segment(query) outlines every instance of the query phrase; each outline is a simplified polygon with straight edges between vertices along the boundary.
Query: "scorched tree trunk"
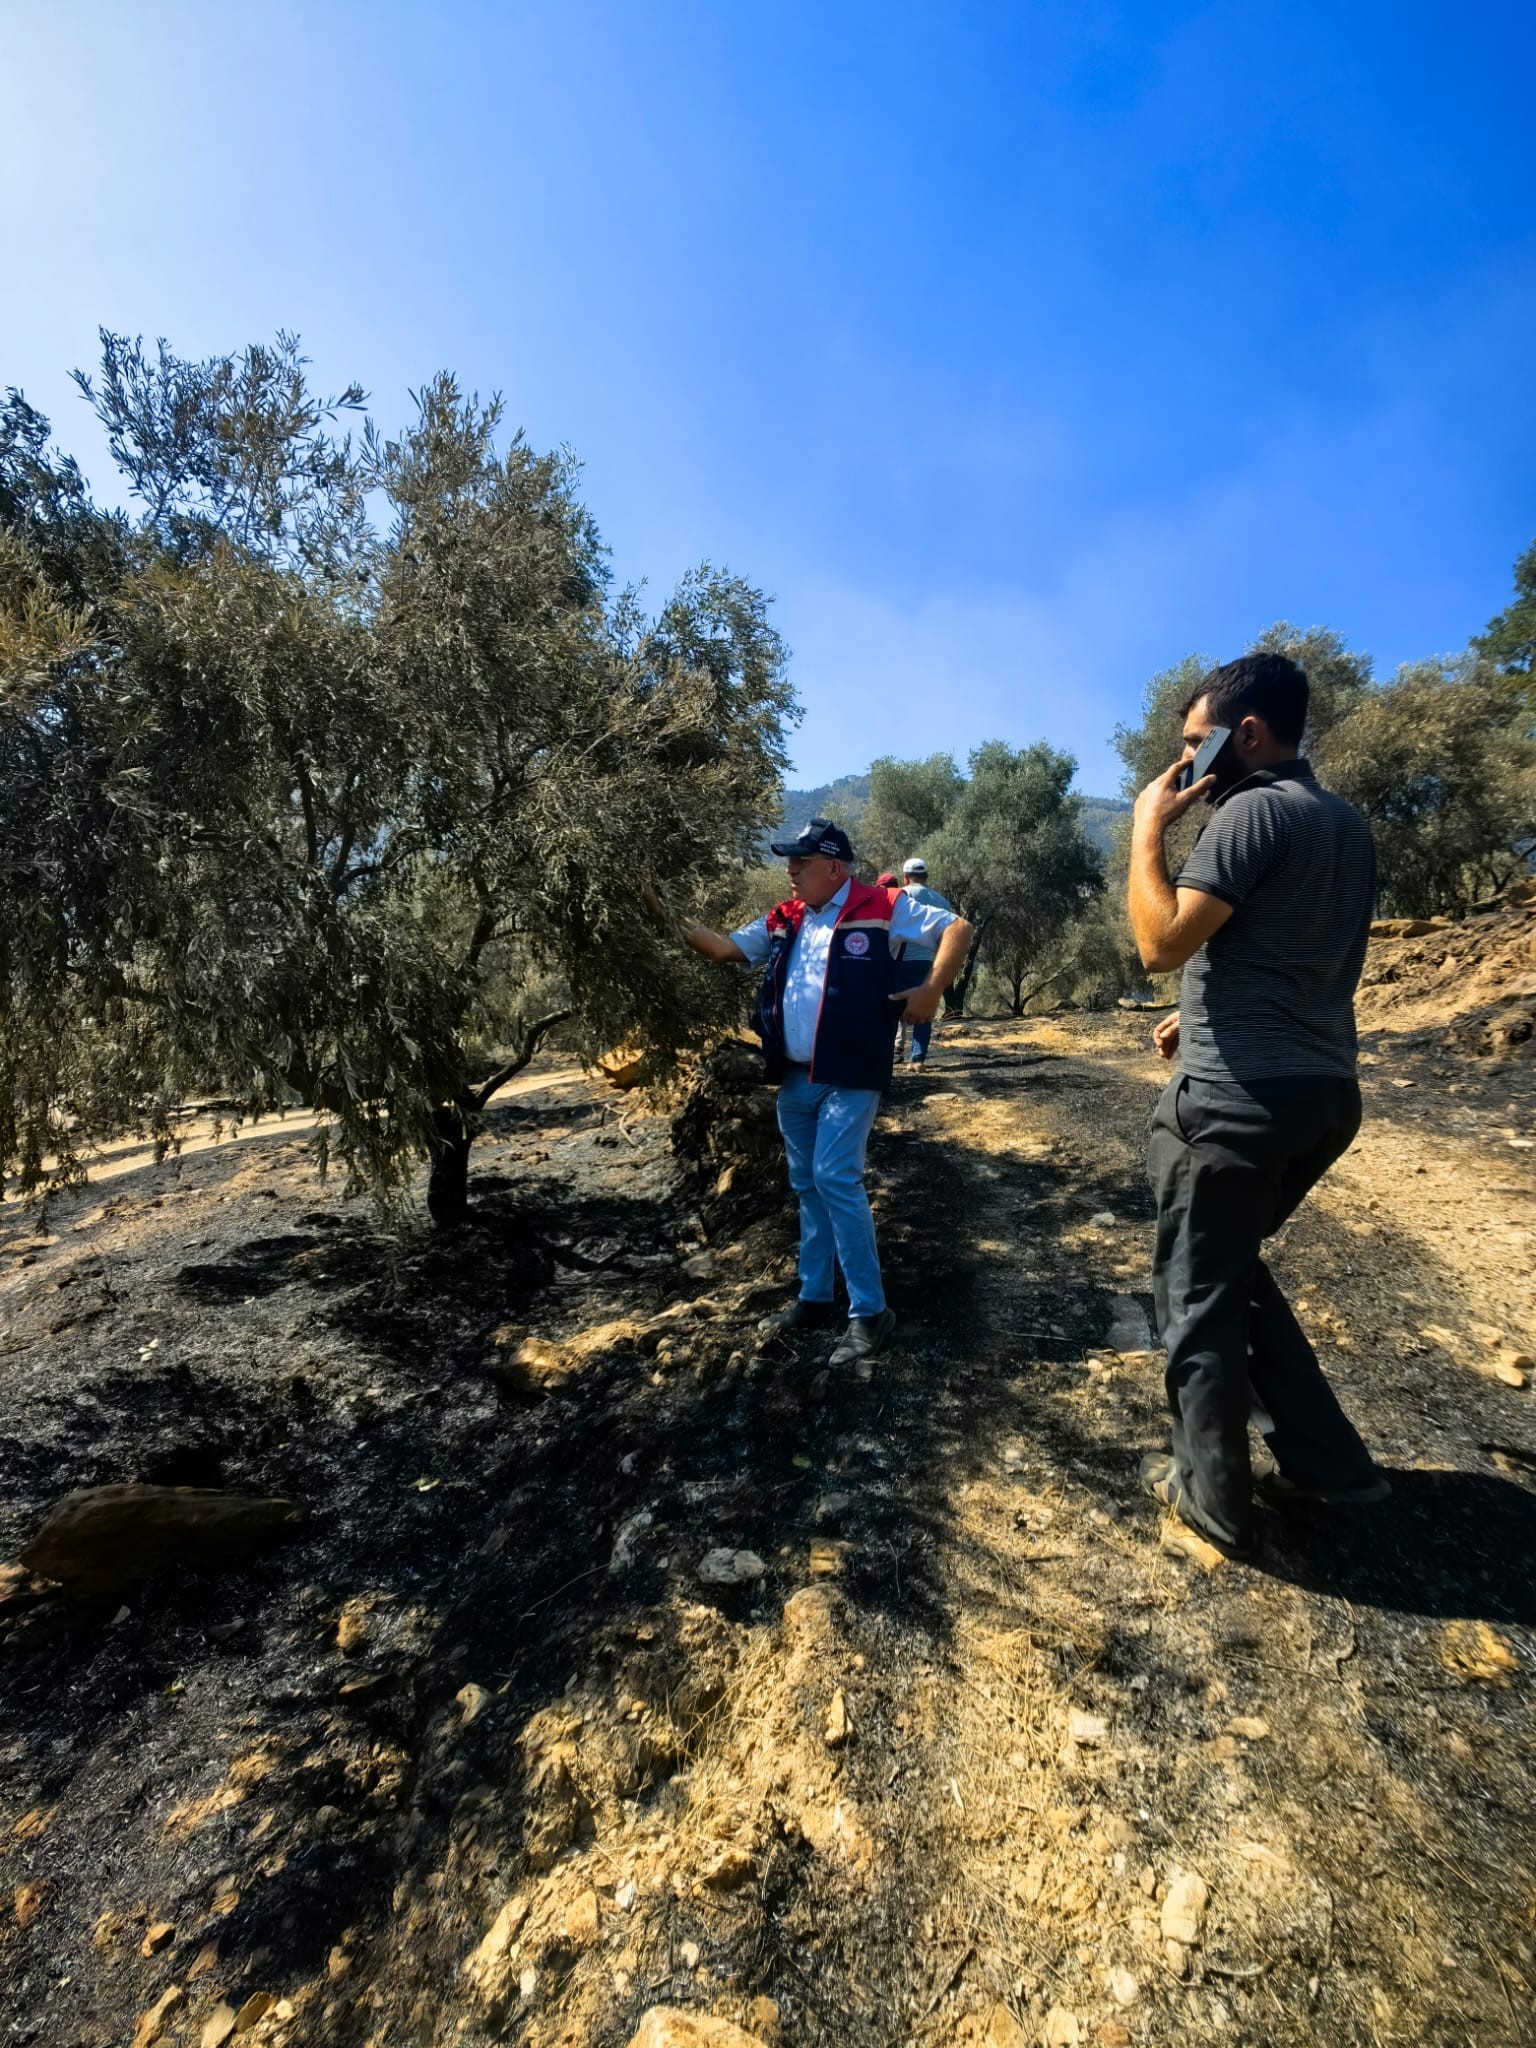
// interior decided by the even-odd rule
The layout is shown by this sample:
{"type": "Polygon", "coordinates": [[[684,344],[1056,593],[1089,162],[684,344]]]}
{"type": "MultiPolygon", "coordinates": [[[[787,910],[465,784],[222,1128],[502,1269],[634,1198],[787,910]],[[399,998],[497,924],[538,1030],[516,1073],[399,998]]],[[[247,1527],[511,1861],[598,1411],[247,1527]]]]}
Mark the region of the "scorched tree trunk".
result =
{"type": "Polygon", "coordinates": [[[466,1220],[468,1209],[468,1162],[474,1131],[470,1115],[455,1106],[443,1105],[434,1110],[427,1199],[428,1210],[435,1227],[440,1230],[456,1228],[466,1220]]]}

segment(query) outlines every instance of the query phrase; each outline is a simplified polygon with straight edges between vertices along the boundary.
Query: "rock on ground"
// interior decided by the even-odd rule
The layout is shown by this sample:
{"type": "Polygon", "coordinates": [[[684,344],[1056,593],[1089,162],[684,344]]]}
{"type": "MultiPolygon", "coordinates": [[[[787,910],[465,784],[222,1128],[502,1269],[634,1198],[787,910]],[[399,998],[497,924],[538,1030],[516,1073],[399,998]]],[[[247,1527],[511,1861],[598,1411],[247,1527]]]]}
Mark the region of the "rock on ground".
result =
{"type": "Polygon", "coordinates": [[[1209,1892],[1204,1880],[1196,1873],[1181,1873],[1171,1882],[1161,1910],[1161,1930],[1166,1941],[1176,1942],[1186,1947],[1194,1945],[1199,1939],[1209,1892]]]}
{"type": "Polygon", "coordinates": [[[703,1583],[721,1586],[732,1586],[754,1582],[764,1576],[766,1564],[755,1552],[743,1549],[716,1548],[707,1553],[697,1566],[697,1576],[703,1583]]]}
{"type": "Polygon", "coordinates": [[[761,2038],[726,2020],[673,2007],[655,2007],[646,2013],[627,2048],[763,2048],[761,2038]]]}
{"type": "Polygon", "coordinates": [[[487,2004],[494,2005],[508,1995],[512,1974],[511,1951],[529,1911],[528,1899],[518,1896],[506,1902],[496,1916],[486,1934],[464,1965],[464,1977],[487,2004]]]}
{"type": "Polygon", "coordinates": [[[22,1564],[38,1575],[60,1582],[80,1596],[117,1591],[180,1564],[206,1570],[232,1564],[299,1531],[305,1512],[293,1500],[236,1495],[219,1491],[126,1483],[81,1490],[64,1497],[20,1555],[22,1564]]]}
{"type": "Polygon", "coordinates": [[[171,2013],[183,2000],[184,1994],[179,1986],[172,1985],[140,2016],[132,2041],[132,2048],[151,2048],[151,2044],[159,2040],[164,2031],[171,2013]]]}

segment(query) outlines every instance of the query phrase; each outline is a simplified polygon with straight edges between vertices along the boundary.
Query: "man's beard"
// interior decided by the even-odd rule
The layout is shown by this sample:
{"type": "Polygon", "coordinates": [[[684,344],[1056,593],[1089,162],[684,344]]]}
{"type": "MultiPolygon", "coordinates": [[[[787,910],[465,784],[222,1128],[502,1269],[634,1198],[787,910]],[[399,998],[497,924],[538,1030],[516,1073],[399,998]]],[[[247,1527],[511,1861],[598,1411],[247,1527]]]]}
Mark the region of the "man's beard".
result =
{"type": "Polygon", "coordinates": [[[1242,761],[1234,744],[1229,743],[1222,751],[1211,771],[1215,778],[1215,783],[1206,800],[1211,803],[1234,787],[1252,772],[1242,761]]]}

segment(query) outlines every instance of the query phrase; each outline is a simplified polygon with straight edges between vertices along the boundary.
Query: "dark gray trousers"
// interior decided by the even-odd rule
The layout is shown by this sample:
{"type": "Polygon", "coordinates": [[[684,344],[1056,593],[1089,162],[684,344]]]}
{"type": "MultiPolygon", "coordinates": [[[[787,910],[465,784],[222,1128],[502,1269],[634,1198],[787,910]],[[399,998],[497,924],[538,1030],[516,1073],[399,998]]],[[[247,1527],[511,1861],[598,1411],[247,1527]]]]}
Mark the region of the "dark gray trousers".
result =
{"type": "Polygon", "coordinates": [[[1304,1334],[1260,1254],[1261,1241],[1285,1221],[1357,1134],[1361,1116],[1360,1092],[1354,1080],[1306,1077],[1237,1086],[1179,1076],[1166,1087],[1154,1113],[1147,1160],[1158,1207],[1153,1282],[1157,1326],[1168,1355],[1166,1380],[1178,1481],[1197,1519],[1228,1544],[1247,1545],[1253,1532],[1248,1425],[1251,1416],[1285,1476],[1310,1485],[1367,1484],[1374,1470],[1369,1454],[1339,1405],[1304,1334]]]}

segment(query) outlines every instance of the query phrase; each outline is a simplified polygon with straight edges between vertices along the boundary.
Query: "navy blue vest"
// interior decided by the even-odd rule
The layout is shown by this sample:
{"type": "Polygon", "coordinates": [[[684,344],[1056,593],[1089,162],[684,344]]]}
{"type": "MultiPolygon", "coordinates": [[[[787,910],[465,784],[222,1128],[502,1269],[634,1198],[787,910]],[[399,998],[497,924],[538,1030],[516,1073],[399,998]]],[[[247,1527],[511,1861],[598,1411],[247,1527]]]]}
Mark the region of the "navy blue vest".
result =
{"type": "MultiPolygon", "coordinates": [[[[890,999],[895,992],[925,980],[928,963],[892,960],[889,939],[892,911],[902,892],[853,881],[832,936],[814,1042],[810,1078],[816,1083],[848,1088],[881,1090],[890,1085],[900,1005],[890,999]]],[[[806,906],[796,898],[779,905],[767,916],[770,950],[759,995],[758,1022],[768,1081],[782,1081],[785,1069],[783,1001],[790,956],[806,906]]]]}

